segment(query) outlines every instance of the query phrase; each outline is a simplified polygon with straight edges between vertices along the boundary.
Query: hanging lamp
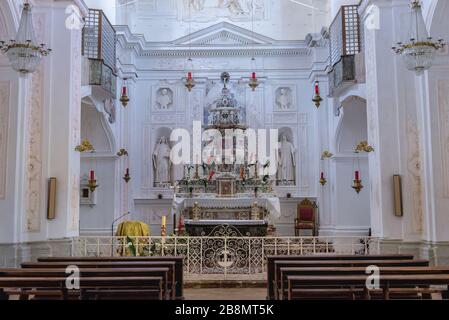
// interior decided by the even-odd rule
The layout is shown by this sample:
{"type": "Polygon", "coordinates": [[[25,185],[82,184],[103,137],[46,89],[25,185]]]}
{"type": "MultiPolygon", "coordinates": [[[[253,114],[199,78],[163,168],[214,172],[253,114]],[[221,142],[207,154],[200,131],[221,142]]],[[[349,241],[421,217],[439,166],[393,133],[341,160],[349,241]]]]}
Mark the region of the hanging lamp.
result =
{"type": "Polygon", "coordinates": [[[52,50],[47,48],[45,44],[38,44],[35,35],[31,9],[31,5],[26,1],[23,6],[19,27],[15,40],[11,40],[7,43],[4,41],[0,41],[0,49],[8,58],[14,70],[22,74],[33,73],[39,65],[43,56],[46,56],[50,54],[52,50]]]}
{"type": "Polygon", "coordinates": [[[416,73],[416,75],[421,75],[424,71],[429,69],[432,67],[437,51],[441,50],[447,44],[441,39],[435,42],[429,34],[423,17],[421,4],[419,0],[412,0],[410,5],[411,9],[410,16],[410,30],[409,35],[405,42],[398,42],[397,45],[392,48],[395,53],[403,57],[407,69],[416,73]]]}

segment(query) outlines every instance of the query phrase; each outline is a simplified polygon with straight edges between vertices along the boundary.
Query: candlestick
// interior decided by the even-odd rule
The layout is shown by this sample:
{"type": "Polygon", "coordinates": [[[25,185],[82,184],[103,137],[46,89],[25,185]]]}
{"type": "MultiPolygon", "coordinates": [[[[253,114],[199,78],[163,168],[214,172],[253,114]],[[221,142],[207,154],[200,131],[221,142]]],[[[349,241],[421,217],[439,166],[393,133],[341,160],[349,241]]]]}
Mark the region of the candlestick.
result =
{"type": "Polygon", "coordinates": [[[162,216],[161,223],[161,236],[166,236],[166,216],[162,216]]]}

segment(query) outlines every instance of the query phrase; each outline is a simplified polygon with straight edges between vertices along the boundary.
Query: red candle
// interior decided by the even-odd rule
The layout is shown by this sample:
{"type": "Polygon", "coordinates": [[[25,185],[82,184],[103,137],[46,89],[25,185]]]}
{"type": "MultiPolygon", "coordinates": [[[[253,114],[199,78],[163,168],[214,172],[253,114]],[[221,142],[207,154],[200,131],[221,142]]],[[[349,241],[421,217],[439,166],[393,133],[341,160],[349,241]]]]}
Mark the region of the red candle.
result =
{"type": "Polygon", "coordinates": [[[192,78],[192,72],[188,72],[188,79],[191,80],[192,78]]]}
{"type": "Polygon", "coordinates": [[[90,180],[95,180],[95,175],[94,170],[91,170],[90,173],[90,180]]]}
{"type": "Polygon", "coordinates": [[[317,80],[315,83],[315,94],[319,95],[319,83],[317,80]]]}
{"type": "Polygon", "coordinates": [[[360,178],[359,171],[355,171],[355,180],[360,180],[360,178]]]}
{"type": "Polygon", "coordinates": [[[252,79],[256,79],[256,72],[252,72],[252,79]]]}
{"type": "Polygon", "coordinates": [[[129,168],[127,168],[126,171],[126,175],[129,175],[129,168]]]}
{"type": "Polygon", "coordinates": [[[321,172],[321,179],[324,179],[324,172],[321,172]]]}
{"type": "Polygon", "coordinates": [[[127,89],[124,85],[122,89],[122,94],[123,96],[127,95],[127,89]]]}

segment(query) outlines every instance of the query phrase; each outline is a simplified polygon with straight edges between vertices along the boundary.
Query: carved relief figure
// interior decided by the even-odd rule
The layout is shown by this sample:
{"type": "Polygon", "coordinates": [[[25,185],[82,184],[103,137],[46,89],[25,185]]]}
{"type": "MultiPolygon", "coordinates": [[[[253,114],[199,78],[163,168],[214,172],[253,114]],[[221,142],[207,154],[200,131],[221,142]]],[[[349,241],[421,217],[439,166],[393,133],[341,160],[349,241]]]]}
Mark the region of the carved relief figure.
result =
{"type": "Polygon", "coordinates": [[[171,89],[167,88],[162,88],[157,91],[157,96],[156,101],[159,109],[162,110],[168,110],[171,106],[173,102],[173,93],[171,89]]]}
{"type": "Polygon", "coordinates": [[[193,9],[197,11],[201,11],[204,10],[206,0],[190,0],[190,4],[193,9]]]}
{"type": "Polygon", "coordinates": [[[156,145],[153,156],[154,181],[156,186],[162,184],[171,182],[171,169],[170,154],[171,150],[167,142],[167,138],[163,136],[156,145]]]}
{"type": "Polygon", "coordinates": [[[247,19],[250,17],[253,10],[252,6],[254,5],[254,17],[259,20],[263,18],[264,14],[264,0],[185,0],[184,10],[186,17],[189,15],[189,7],[194,15],[191,19],[203,22],[212,18],[221,17],[234,17],[247,19]]]}
{"type": "Polygon", "coordinates": [[[295,181],[296,153],[294,145],[290,142],[285,134],[282,134],[281,136],[278,155],[278,180],[283,181],[295,181]]]}
{"type": "Polygon", "coordinates": [[[292,100],[291,93],[291,89],[289,88],[280,88],[277,90],[276,97],[276,103],[279,110],[287,110],[291,109],[292,100]]]}

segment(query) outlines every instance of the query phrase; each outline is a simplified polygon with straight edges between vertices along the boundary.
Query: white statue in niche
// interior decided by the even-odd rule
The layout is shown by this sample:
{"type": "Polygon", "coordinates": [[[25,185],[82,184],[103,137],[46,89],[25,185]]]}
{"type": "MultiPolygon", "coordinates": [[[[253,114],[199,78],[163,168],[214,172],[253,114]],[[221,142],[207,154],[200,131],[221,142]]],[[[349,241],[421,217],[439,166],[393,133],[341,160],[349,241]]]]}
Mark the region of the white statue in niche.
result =
{"type": "Polygon", "coordinates": [[[296,152],[294,147],[292,143],[288,139],[286,134],[282,134],[279,142],[278,163],[278,181],[294,182],[295,180],[296,156],[296,152]]]}
{"type": "Polygon", "coordinates": [[[153,155],[153,165],[154,173],[155,179],[154,177],[155,186],[160,186],[171,182],[170,174],[171,168],[170,154],[171,150],[167,142],[167,138],[164,136],[162,136],[159,141],[156,145],[153,155]]]}
{"type": "Polygon", "coordinates": [[[277,90],[276,97],[276,103],[279,111],[280,110],[290,110],[291,108],[292,101],[291,94],[291,89],[289,88],[280,88],[277,90]]]}
{"type": "Polygon", "coordinates": [[[162,88],[157,91],[157,97],[156,101],[158,106],[160,110],[168,110],[171,106],[173,102],[173,92],[168,88],[162,88]]]}

